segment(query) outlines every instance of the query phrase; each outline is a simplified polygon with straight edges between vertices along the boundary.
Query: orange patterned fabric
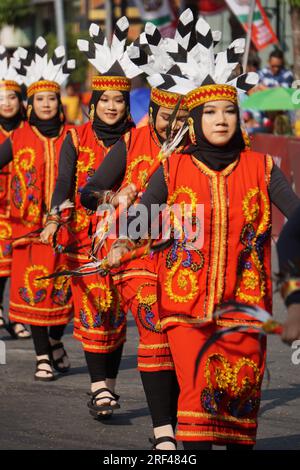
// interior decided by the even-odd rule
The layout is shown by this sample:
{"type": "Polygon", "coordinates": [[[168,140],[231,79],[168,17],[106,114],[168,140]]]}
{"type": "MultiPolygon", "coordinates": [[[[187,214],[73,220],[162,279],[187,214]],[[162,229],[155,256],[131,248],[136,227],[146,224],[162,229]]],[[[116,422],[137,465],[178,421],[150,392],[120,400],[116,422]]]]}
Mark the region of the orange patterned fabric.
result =
{"type": "MultiPolygon", "coordinates": [[[[119,347],[126,339],[126,318],[120,307],[120,302],[118,293],[114,286],[110,275],[102,276],[96,274],[78,278],[72,277],[71,284],[74,306],[74,337],[79,340],[86,351],[103,354],[111,352],[119,347]]],[[[80,203],[81,190],[100,165],[110,148],[106,148],[102,142],[97,139],[90,122],[89,122],[71,131],[73,142],[78,154],[76,177],[73,199],[75,204],[67,229],[63,227],[58,241],[63,245],[69,245],[72,251],[67,254],[68,264],[71,269],[76,269],[86,263],[91,261],[89,257],[92,240],[91,236],[95,231],[97,220],[96,214],[86,210],[80,203]]],[[[104,258],[107,253],[105,246],[100,250],[99,257],[104,258]]]]}
{"type": "Polygon", "coordinates": [[[41,80],[36,82],[35,82],[30,85],[27,90],[27,96],[28,98],[35,94],[35,93],[44,92],[53,92],[59,94],[60,94],[60,86],[56,82],[45,80],[41,80]]]}
{"type": "Polygon", "coordinates": [[[183,441],[209,441],[218,445],[224,445],[230,443],[249,445],[254,445],[256,441],[257,419],[261,396],[261,386],[264,374],[266,350],[265,337],[260,344],[257,333],[236,333],[224,336],[215,343],[204,353],[194,382],[195,363],[200,349],[211,336],[218,331],[218,326],[211,324],[200,328],[186,328],[181,325],[169,328],[167,333],[173,357],[180,390],[178,405],[178,412],[177,439],[183,441]]]}
{"type": "Polygon", "coordinates": [[[13,152],[13,162],[11,176],[11,217],[13,237],[19,239],[14,241],[14,246],[30,243],[33,239],[26,236],[28,233],[42,228],[47,213],[50,209],[51,201],[58,170],[59,154],[62,143],[70,126],[63,126],[60,135],[55,138],[48,138],[42,135],[36,128],[25,123],[23,127],[14,131],[11,136],[13,152]]]}
{"type": "Polygon", "coordinates": [[[21,93],[21,88],[19,84],[13,80],[0,80],[0,90],[7,90],[14,91],[18,93],[21,93]]]}
{"type": "Polygon", "coordinates": [[[160,106],[173,109],[175,107],[181,97],[180,108],[181,109],[188,109],[187,107],[187,103],[185,97],[177,93],[170,92],[156,88],[152,88],[151,91],[151,95],[150,100],[157,104],[159,106],[160,106]]]}
{"type": "Polygon", "coordinates": [[[197,204],[203,204],[203,219],[199,220],[204,240],[203,246],[192,249],[182,238],[177,240],[161,257],[159,265],[159,297],[161,301],[161,318],[163,328],[173,325],[197,325],[211,320],[213,312],[218,304],[231,299],[250,304],[256,304],[271,312],[272,305],[272,290],[270,264],[271,236],[271,209],[268,188],[273,163],[271,157],[251,151],[241,152],[240,158],[220,172],[213,171],[189,154],[173,155],[169,161],[169,168],[165,167],[166,179],[168,186],[169,204],[189,204],[189,212],[185,215],[192,217],[197,204]]]}
{"type": "MultiPolygon", "coordinates": [[[[12,231],[10,219],[10,203],[11,181],[11,176],[12,162],[7,167],[3,168],[0,173],[0,277],[5,277],[9,276],[11,271],[12,249],[12,244],[11,239],[12,235],[12,231]]],[[[6,132],[0,125],[0,145],[10,136],[12,132],[6,132]]],[[[19,127],[23,127],[23,123],[21,123],[19,127]]]]}
{"type": "MultiPolygon", "coordinates": [[[[126,341],[126,317],[120,303],[120,299],[117,291],[113,284],[109,275],[103,277],[97,274],[81,277],[73,277],[71,281],[71,288],[74,301],[74,337],[81,342],[84,350],[90,352],[102,354],[109,353],[113,351],[126,341]]],[[[75,269],[85,263],[78,260],[72,261],[69,258],[69,268],[75,269]]]]}
{"type": "Polygon", "coordinates": [[[154,262],[151,267],[148,259],[146,270],[144,262],[141,269],[130,267],[131,263],[127,266],[122,274],[117,274],[112,277],[118,290],[122,304],[122,309],[126,312],[131,311],[137,326],[139,334],[138,357],[138,370],[146,372],[154,372],[162,370],[174,370],[174,365],[166,333],[162,331],[160,324],[157,297],[157,275],[155,269],[154,262]],[[150,266],[151,271],[148,270],[150,266]]]}
{"type": "Polygon", "coordinates": [[[107,90],[126,91],[130,91],[131,87],[131,80],[128,78],[124,76],[108,76],[102,75],[104,76],[96,76],[92,78],[92,90],[99,91],[107,90]]]}
{"type": "Polygon", "coordinates": [[[64,237],[72,246],[73,255],[70,257],[75,258],[89,260],[88,255],[91,243],[91,235],[95,230],[96,216],[81,205],[80,198],[82,189],[93,175],[102,162],[110,148],[106,148],[103,143],[96,136],[92,128],[92,124],[89,122],[70,131],[72,137],[73,143],[78,155],[77,162],[74,193],[72,199],[75,205],[71,218],[68,224],[68,232],[64,237]],[[83,245],[85,248],[78,248],[83,245]]]}
{"type": "Polygon", "coordinates": [[[39,243],[39,235],[32,237],[27,236],[30,232],[41,229],[47,213],[50,208],[51,199],[57,174],[60,149],[64,138],[70,126],[64,126],[58,138],[47,138],[43,136],[34,128],[25,123],[23,128],[13,132],[11,137],[12,141],[13,155],[11,182],[11,215],[13,243],[14,247],[12,260],[11,289],[9,310],[11,320],[36,325],[47,326],[68,323],[72,313],[72,306],[69,282],[61,278],[54,280],[38,280],[39,277],[47,276],[57,270],[66,269],[66,260],[64,255],[56,255],[50,247],[39,243]]]}
{"type": "Polygon", "coordinates": [[[213,84],[209,85],[202,86],[188,93],[186,97],[187,106],[190,111],[196,107],[207,102],[214,101],[223,100],[227,100],[237,104],[237,90],[234,86],[226,85],[213,84]]]}
{"type": "MultiPolygon", "coordinates": [[[[112,277],[118,290],[122,303],[122,307],[126,312],[130,310],[134,317],[139,333],[138,360],[138,370],[146,372],[153,372],[163,370],[173,370],[174,366],[166,334],[162,332],[160,325],[157,298],[157,279],[156,268],[157,256],[147,256],[140,259],[133,260],[121,266],[120,270],[112,277]]],[[[146,126],[132,131],[127,153],[127,167],[122,186],[126,186],[132,183],[141,185],[144,191],[148,182],[148,171],[160,150],[157,139],[150,126],[146,126]]]]}
{"type": "Polygon", "coordinates": [[[41,326],[50,326],[66,324],[71,320],[73,312],[71,298],[70,280],[65,277],[60,277],[54,280],[50,279],[43,279],[39,280],[38,278],[47,276],[55,271],[59,271],[67,269],[66,260],[64,255],[55,254],[50,246],[41,244],[34,243],[23,246],[19,246],[13,249],[12,268],[10,292],[9,315],[10,320],[27,324],[41,326]]]}

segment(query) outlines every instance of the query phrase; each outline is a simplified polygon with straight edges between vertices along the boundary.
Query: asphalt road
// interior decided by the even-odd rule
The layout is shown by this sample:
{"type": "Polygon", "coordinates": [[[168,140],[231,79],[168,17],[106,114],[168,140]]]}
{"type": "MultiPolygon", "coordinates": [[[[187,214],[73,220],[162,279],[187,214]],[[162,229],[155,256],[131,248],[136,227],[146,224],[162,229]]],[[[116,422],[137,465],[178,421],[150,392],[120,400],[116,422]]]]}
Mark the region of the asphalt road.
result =
{"type": "MultiPolygon", "coordinates": [[[[95,421],[89,414],[86,405],[88,398],[86,393],[89,389],[89,380],[80,344],[72,336],[72,326],[68,328],[64,341],[72,363],[72,371],[66,376],[59,376],[56,381],[49,383],[34,382],[33,377],[35,359],[31,340],[11,340],[5,332],[0,332],[0,340],[5,340],[7,365],[0,365],[0,449],[63,449],[128,450],[149,449],[148,439],[151,435],[151,424],[138,372],[136,368],[136,356],[137,334],[134,321],[130,318],[126,345],[119,375],[117,391],[121,396],[121,409],[117,411],[111,420],[103,422],[95,421]]],[[[275,450],[300,450],[300,365],[293,365],[291,360],[292,350],[281,342],[278,337],[270,337],[268,341],[268,365],[271,376],[270,383],[265,379],[260,413],[258,439],[256,449],[275,450]]],[[[277,295],[274,295],[274,315],[279,320],[284,318],[284,309],[281,301],[277,295]]]]}

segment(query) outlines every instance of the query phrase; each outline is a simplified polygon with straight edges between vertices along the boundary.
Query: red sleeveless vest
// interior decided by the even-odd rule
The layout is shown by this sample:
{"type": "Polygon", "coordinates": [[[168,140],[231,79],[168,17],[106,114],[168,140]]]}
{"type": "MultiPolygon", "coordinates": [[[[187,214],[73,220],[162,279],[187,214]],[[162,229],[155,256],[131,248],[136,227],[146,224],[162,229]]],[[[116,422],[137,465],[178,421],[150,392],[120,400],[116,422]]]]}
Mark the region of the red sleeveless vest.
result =
{"type": "MultiPolygon", "coordinates": [[[[105,147],[102,141],[98,139],[92,128],[91,121],[70,131],[75,149],[76,148],[78,156],[76,168],[76,177],[74,193],[74,201],[75,205],[69,225],[71,234],[69,234],[69,243],[81,246],[86,246],[85,250],[87,254],[81,255],[77,254],[69,256],[77,258],[84,259],[88,258],[88,246],[91,242],[91,235],[94,233],[97,221],[96,214],[86,209],[81,205],[80,198],[82,189],[87,183],[90,178],[101,164],[111,147],[105,147]]],[[[126,141],[128,133],[124,135],[126,141]]]]}
{"type": "Polygon", "coordinates": [[[222,171],[218,172],[210,169],[191,155],[172,155],[165,167],[165,174],[168,187],[169,204],[180,204],[184,202],[194,208],[196,204],[203,204],[203,216],[200,221],[203,238],[203,246],[191,250],[191,245],[179,239],[160,257],[159,268],[158,298],[161,298],[161,317],[163,326],[174,324],[193,324],[212,320],[213,312],[218,304],[231,299],[250,304],[256,304],[271,312],[272,298],[271,269],[270,265],[271,253],[271,207],[268,190],[273,162],[271,157],[248,150],[241,153],[240,158],[222,171]]]}
{"type": "Polygon", "coordinates": [[[16,130],[12,133],[13,160],[11,176],[11,217],[13,237],[19,239],[14,242],[14,246],[28,242],[33,240],[25,236],[30,232],[34,231],[43,227],[44,217],[49,210],[53,191],[58,171],[58,165],[60,149],[67,132],[70,126],[63,126],[60,135],[54,138],[48,138],[42,135],[36,128],[25,123],[23,127],[16,130]]]}

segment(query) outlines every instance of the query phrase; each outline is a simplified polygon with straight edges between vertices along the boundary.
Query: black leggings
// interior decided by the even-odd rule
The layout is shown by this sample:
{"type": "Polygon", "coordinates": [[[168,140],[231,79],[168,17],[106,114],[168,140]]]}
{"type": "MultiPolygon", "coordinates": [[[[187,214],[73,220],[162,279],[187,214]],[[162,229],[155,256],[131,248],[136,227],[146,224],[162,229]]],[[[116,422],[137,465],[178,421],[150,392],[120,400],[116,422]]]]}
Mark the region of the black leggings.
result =
{"type": "Polygon", "coordinates": [[[3,304],[3,300],[5,287],[8,277],[0,277],[0,306],[4,305],[3,304]]]}
{"type": "Polygon", "coordinates": [[[93,383],[101,381],[105,381],[105,379],[115,379],[118,373],[122,355],[123,349],[123,343],[119,348],[114,351],[110,353],[103,354],[84,351],[87,365],[91,380],[91,383],[93,383]]]}
{"type": "Polygon", "coordinates": [[[65,324],[63,325],[51,326],[48,332],[48,327],[44,326],[39,326],[31,325],[31,329],[34,346],[37,356],[44,355],[49,355],[50,351],[50,347],[49,338],[59,341],[62,337],[66,326],[65,324]]]}
{"type": "MultiPolygon", "coordinates": [[[[208,441],[183,441],[183,444],[184,450],[212,450],[212,447],[213,443],[208,441]]],[[[228,451],[249,451],[253,450],[254,446],[254,445],[232,444],[227,444],[226,447],[228,451]]]]}
{"type": "Polygon", "coordinates": [[[140,374],[150,413],[152,419],[153,427],[157,427],[171,424],[174,430],[175,430],[177,422],[177,405],[179,392],[179,388],[176,376],[175,371],[168,371],[146,372],[141,371],[140,374]]]}

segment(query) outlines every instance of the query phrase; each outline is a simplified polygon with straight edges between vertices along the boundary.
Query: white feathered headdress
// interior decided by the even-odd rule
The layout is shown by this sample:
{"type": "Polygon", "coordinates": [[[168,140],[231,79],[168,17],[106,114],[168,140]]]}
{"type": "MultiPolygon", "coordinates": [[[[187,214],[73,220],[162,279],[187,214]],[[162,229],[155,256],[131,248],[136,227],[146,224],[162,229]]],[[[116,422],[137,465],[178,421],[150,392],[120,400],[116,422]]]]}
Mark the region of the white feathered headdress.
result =
{"type": "Polygon", "coordinates": [[[129,26],[128,19],[124,16],[117,21],[112,39],[111,45],[109,45],[107,39],[98,24],[92,23],[89,29],[90,40],[77,40],[78,49],[87,56],[88,60],[95,68],[100,73],[92,79],[92,89],[96,91],[108,90],[129,91],[131,87],[131,79],[143,72],[132,63],[128,57],[126,49],[126,44],[129,26]]]}
{"type": "Polygon", "coordinates": [[[11,58],[10,58],[4,46],[0,45],[0,90],[2,89],[9,90],[21,93],[21,86],[23,82],[23,77],[18,73],[17,69],[20,65],[18,57],[18,51],[17,49],[11,58]]]}
{"type": "Polygon", "coordinates": [[[65,81],[69,75],[75,68],[76,64],[75,60],[66,60],[65,58],[66,52],[64,47],[60,46],[56,48],[51,59],[48,59],[48,49],[47,44],[44,38],[40,36],[35,43],[34,51],[28,51],[23,48],[19,48],[20,66],[18,72],[23,76],[24,82],[27,87],[27,96],[29,97],[38,92],[49,91],[60,93],[60,87],[65,81]]]}
{"type": "Polygon", "coordinates": [[[214,47],[221,40],[221,33],[217,31],[212,31],[209,25],[203,18],[198,18],[194,32],[194,43],[180,42],[175,39],[161,39],[152,25],[145,28],[145,37],[154,59],[149,59],[147,64],[145,59],[147,55],[145,46],[140,46],[141,51],[139,57],[135,58],[130,55],[131,59],[136,62],[142,61],[146,63],[141,65],[149,75],[148,81],[152,87],[165,89],[171,91],[187,94],[187,104],[190,109],[209,100],[228,99],[236,103],[238,93],[245,93],[258,83],[258,76],[255,72],[243,73],[237,76],[237,72],[245,47],[245,39],[234,40],[225,51],[215,53],[214,47]],[[162,70],[155,70],[156,65],[160,63],[159,56],[163,65],[162,70]]]}

